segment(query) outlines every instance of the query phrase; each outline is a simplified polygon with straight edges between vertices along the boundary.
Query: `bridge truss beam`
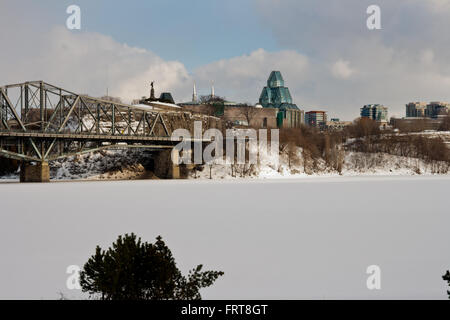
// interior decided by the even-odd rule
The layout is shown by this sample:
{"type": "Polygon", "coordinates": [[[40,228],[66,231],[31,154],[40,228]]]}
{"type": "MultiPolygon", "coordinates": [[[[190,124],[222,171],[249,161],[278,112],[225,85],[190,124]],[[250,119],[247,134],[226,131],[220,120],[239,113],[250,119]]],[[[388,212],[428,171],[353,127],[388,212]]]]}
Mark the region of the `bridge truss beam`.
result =
{"type": "Polygon", "coordinates": [[[178,128],[192,129],[189,112],[169,112],[152,110],[151,107],[145,108],[140,108],[114,101],[77,94],[42,81],[32,81],[0,87],[0,156],[23,161],[46,162],[70,156],[104,149],[117,148],[149,148],[162,149],[172,147],[180,141],[170,139],[171,132],[178,128]]]}

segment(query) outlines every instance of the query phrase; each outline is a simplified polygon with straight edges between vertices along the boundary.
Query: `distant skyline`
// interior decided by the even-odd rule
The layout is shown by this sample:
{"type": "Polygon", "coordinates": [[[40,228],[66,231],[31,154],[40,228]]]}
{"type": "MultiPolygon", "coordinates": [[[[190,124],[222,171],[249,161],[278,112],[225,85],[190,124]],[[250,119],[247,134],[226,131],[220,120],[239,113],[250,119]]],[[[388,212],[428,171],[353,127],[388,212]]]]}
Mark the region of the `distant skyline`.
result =
{"type": "Polygon", "coordinates": [[[95,96],[104,95],[108,89],[110,95],[118,96],[128,101],[148,94],[150,81],[155,81],[155,92],[170,91],[177,102],[190,101],[192,97],[192,85],[196,82],[198,95],[209,94],[213,80],[216,94],[233,101],[256,103],[272,69],[281,71],[295,103],[306,111],[316,109],[328,111],[329,117],[351,120],[359,116],[359,110],[364,104],[379,103],[389,107],[389,116],[405,116],[405,103],[416,101],[450,101],[450,41],[446,34],[450,27],[450,0],[380,0],[375,3],[381,7],[382,30],[368,30],[366,26],[366,9],[374,1],[358,0],[274,0],[224,1],[203,0],[181,1],[169,0],[121,2],[116,0],[38,1],[17,0],[0,2],[0,39],[4,44],[0,53],[0,85],[29,80],[42,80],[62,86],[70,90],[95,96]],[[81,8],[81,30],[68,30],[65,25],[67,17],[66,8],[74,3],[81,8]]]}

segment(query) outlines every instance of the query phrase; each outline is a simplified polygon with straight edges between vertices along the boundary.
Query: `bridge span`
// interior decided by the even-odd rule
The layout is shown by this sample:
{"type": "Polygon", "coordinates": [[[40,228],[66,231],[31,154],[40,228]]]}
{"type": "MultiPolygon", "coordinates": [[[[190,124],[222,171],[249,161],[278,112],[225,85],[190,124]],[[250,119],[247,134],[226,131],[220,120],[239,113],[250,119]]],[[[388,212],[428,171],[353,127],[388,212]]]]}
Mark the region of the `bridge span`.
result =
{"type": "MultiPolygon", "coordinates": [[[[194,121],[202,121],[204,130],[221,125],[218,118],[190,114],[190,112],[161,110],[150,107],[137,107],[115,101],[106,100],[75,93],[42,81],[31,81],[22,83],[0,86],[0,156],[21,161],[21,181],[49,181],[48,162],[59,159],[105,149],[118,148],[144,148],[152,150],[159,156],[163,157],[162,161],[170,161],[170,152],[179,141],[170,137],[175,129],[181,128],[193,131],[194,121]]],[[[175,165],[169,171],[168,176],[175,178],[179,177],[179,170],[175,165]]]]}

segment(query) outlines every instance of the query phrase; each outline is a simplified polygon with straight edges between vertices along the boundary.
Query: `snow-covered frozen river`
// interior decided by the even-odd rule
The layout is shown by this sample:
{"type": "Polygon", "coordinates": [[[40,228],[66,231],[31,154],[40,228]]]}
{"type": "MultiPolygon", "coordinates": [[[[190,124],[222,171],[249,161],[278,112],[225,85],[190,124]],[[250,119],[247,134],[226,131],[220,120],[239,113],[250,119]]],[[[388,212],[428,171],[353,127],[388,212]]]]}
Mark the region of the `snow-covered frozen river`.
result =
{"type": "Polygon", "coordinates": [[[66,289],[66,268],[70,265],[83,265],[99,243],[105,249],[121,234],[134,232],[144,240],[153,242],[156,236],[161,235],[171,249],[179,266],[184,272],[202,262],[207,269],[222,270],[226,273],[213,287],[203,290],[203,299],[214,299],[387,298],[446,298],[446,284],[441,277],[450,266],[450,176],[432,177],[344,177],[276,180],[228,181],[150,181],[94,182],[60,182],[41,184],[0,183],[0,298],[56,299],[61,291],[69,298],[83,297],[80,291],[66,289]],[[366,267],[377,264],[381,269],[381,290],[368,290],[366,286],[366,267]]]}

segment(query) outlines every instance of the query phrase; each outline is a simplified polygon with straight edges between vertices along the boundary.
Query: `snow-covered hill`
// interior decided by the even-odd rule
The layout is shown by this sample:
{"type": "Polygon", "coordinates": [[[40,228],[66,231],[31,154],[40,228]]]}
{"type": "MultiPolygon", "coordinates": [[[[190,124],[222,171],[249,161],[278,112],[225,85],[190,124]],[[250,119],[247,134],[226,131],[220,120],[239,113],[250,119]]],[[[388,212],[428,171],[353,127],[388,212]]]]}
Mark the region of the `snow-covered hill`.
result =
{"type": "Polygon", "coordinates": [[[316,160],[315,169],[308,167],[311,164],[306,163],[299,150],[297,159],[290,164],[286,154],[281,155],[279,165],[276,167],[267,163],[252,168],[240,166],[242,167],[233,168],[231,166],[221,165],[205,166],[201,172],[192,173],[191,178],[208,179],[223,179],[246,178],[293,178],[323,176],[336,176],[340,175],[345,176],[370,175],[425,175],[448,174],[450,173],[449,163],[441,162],[428,163],[421,159],[404,157],[381,153],[371,154],[373,153],[344,152],[343,166],[341,172],[327,166],[324,160],[320,159],[316,160]]]}

